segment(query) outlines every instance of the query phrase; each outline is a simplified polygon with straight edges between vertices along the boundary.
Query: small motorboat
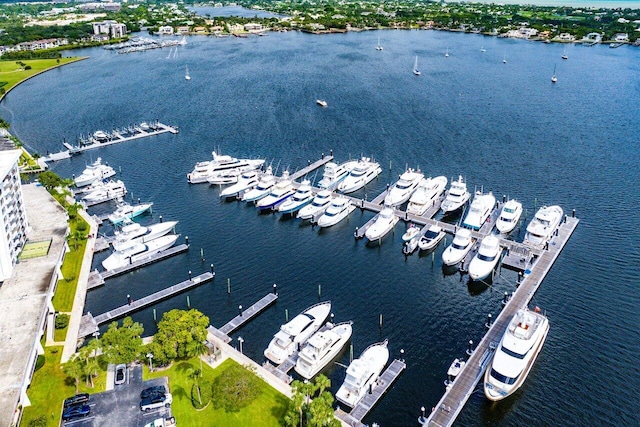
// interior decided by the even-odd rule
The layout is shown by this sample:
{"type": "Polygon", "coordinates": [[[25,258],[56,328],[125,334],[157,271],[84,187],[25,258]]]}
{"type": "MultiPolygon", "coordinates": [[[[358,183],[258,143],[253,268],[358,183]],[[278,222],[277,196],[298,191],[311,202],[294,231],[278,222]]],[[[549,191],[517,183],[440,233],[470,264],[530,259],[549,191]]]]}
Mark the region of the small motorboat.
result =
{"type": "Polygon", "coordinates": [[[323,107],[327,107],[328,104],[327,103],[325,100],[317,99],[316,102],[319,106],[323,107]]]}
{"type": "Polygon", "coordinates": [[[496,222],[496,228],[500,233],[505,234],[510,233],[517,225],[523,211],[522,204],[514,199],[509,199],[503,206],[500,214],[496,222]]]}
{"type": "Polygon", "coordinates": [[[457,231],[451,244],[443,251],[442,255],[443,263],[448,266],[451,266],[461,262],[474,245],[474,240],[469,229],[462,228],[457,231]]]}
{"type": "Polygon", "coordinates": [[[412,239],[420,234],[420,228],[416,225],[412,223],[406,231],[402,236],[402,240],[405,242],[412,240],[412,239]]]}
{"type": "Polygon", "coordinates": [[[449,368],[447,372],[447,380],[444,381],[444,384],[447,390],[451,388],[455,379],[466,364],[464,360],[456,358],[452,363],[449,368]]]}
{"type": "Polygon", "coordinates": [[[424,251],[429,250],[435,248],[438,244],[444,237],[446,233],[440,227],[436,225],[432,225],[423,236],[419,239],[419,246],[420,250],[424,251]]]}
{"type": "Polygon", "coordinates": [[[403,252],[405,255],[409,255],[413,253],[418,247],[420,239],[421,238],[417,235],[411,239],[403,244],[403,252]]]}

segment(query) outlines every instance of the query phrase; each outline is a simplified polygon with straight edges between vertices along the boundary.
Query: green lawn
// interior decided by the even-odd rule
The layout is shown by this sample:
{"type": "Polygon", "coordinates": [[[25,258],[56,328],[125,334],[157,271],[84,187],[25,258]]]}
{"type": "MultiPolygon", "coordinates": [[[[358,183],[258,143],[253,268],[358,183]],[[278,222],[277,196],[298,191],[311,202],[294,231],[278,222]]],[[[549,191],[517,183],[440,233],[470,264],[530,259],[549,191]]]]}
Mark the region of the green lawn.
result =
{"type": "Polygon", "coordinates": [[[68,327],[67,327],[63,329],[54,329],[54,341],[59,342],[63,342],[66,340],[66,336],[68,329],[68,327]]]}
{"type": "MultiPolygon", "coordinates": [[[[173,396],[172,412],[178,425],[184,425],[192,427],[207,426],[225,427],[246,426],[283,426],[282,420],[286,409],[288,399],[263,381],[260,381],[262,393],[252,404],[235,413],[227,413],[222,409],[216,410],[211,403],[203,410],[197,412],[191,404],[190,395],[192,383],[187,377],[187,373],[190,368],[199,368],[199,363],[197,357],[184,361],[175,362],[173,366],[166,370],[157,371],[150,374],[146,366],[144,373],[145,379],[168,376],[170,389],[173,396]]],[[[211,382],[224,371],[237,363],[229,358],[214,370],[207,365],[203,363],[203,376],[211,382]]]]}
{"type": "Polygon", "coordinates": [[[57,59],[46,59],[24,60],[19,61],[13,60],[4,60],[0,61],[0,86],[6,91],[8,91],[20,82],[25,79],[50,68],[83,59],[79,57],[74,57],[70,58],[60,58],[58,64],[57,59]],[[26,70],[16,62],[21,62],[31,67],[31,69],[26,70]],[[1,84],[6,82],[6,84],[1,84]]]}
{"type": "MultiPolygon", "coordinates": [[[[53,304],[56,311],[64,312],[68,312],[72,311],[77,285],[77,283],[87,242],[86,239],[81,239],[76,242],[73,240],[68,243],[71,250],[65,254],[64,260],[61,269],[64,279],[59,280],[57,286],[53,300],[53,304]]],[[[70,236],[75,232],[75,221],[70,221],[70,236]]],[[[82,221],[80,218],[78,221],[82,221]]]]}

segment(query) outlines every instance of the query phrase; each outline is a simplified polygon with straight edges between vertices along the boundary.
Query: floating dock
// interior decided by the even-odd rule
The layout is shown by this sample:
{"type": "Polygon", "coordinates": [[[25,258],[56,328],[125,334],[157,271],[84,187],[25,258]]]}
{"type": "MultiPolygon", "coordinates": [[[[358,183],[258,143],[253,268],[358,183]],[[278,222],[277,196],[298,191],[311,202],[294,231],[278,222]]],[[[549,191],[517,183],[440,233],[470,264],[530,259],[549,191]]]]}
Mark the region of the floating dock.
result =
{"type": "Polygon", "coordinates": [[[87,313],[82,317],[78,335],[79,338],[88,336],[97,331],[101,324],[111,321],[173,296],[184,291],[208,282],[214,279],[216,273],[207,272],[193,278],[169,287],[140,299],[134,300],[127,304],[107,312],[94,317],[91,313],[87,313]]]}
{"type": "Polygon", "coordinates": [[[328,155],[323,155],[320,159],[312,163],[309,162],[308,166],[290,175],[290,178],[292,182],[298,179],[303,177],[312,171],[324,165],[329,162],[334,158],[332,154],[328,155]]]}
{"type": "Polygon", "coordinates": [[[209,326],[208,331],[225,342],[226,343],[231,341],[229,335],[259,314],[271,305],[275,303],[278,297],[277,293],[269,293],[262,298],[257,302],[251,306],[245,309],[240,309],[240,313],[225,325],[220,328],[216,328],[212,326],[209,326]]]}

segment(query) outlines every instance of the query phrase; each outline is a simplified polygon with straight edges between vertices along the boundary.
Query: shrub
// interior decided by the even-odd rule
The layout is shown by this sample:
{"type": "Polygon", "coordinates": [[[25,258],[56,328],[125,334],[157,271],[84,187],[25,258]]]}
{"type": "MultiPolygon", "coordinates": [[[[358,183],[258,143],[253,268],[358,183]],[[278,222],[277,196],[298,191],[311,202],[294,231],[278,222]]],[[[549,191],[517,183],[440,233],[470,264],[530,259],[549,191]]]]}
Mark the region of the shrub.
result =
{"type": "Polygon", "coordinates": [[[47,425],[47,417],[43,415],[31,420],[28,425],[30,427],[46,427],[47,425]]]}
{"type": "Polygon", "coordinates": [[[77,226],[76,225],[77,230],[83,232],[87,230],[88,230],[88,225],[86,222],[82,221],[78,221],[77,226]]]}
{"type": "Polygon", "coordinates": [[[46,359],[44,355],[38,355],[36,362],[35,368],[34,370],[36,371],[43,367],[45,363],[46,359]]]}
{"type": "Polygon", "coordinates": [[[262,390],[259,384],[260,379],[244,367],[234,365],[227,369],[219,376],[214,381],[212,385],[212,399],[215,409],[222,408],[227,412],[237,412],[250,404],[261,394],[262,390]]]}
{"type": "Polygon", "coordinates": [[[64,314],[59,314],[56,316],[55,323],[55,328],[58,329],[63,329],[67,327],[69,323],[69,315],[62,313],[64,314]]]}

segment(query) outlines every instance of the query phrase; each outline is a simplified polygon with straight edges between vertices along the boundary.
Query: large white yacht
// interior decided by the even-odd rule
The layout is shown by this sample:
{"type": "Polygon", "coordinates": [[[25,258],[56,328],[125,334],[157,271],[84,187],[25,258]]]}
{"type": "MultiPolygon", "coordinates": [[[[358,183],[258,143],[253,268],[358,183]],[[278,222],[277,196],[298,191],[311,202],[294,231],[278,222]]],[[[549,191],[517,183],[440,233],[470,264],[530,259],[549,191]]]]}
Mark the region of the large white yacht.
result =
{"type": "Polygon", "coordinates": [[[523,211],[522,204],[514,199],[510,199],[504,204],[502,208],[499,216],[496,222],[496,227],[499,232],[503,234],[510,233],[517,225],[523,211]]]}
{"type": "Polygon", "coordinates": [[[295,367],[296,372],[304,378],[310,379],[314,376],[335,357],[349,340],[352,333],[352,322],[344,322],[335,325],[329,329],[316,332],[306,343],[298,355],[295,367]]]}
{"type": "Polygon", "coordinates": [[[139,243],[114,252],[102,262],[102,265],[107,271],[126,266],[130,264],[147,258],[170,247],[175,243],[179,236],[180,235],[166,235],[144,243],[139,243]]]}
{"type": "Polygon", "coordinates": [[[411,197],[407,207],[407,211],[409,214],[422,215],[434,204],[445,190],[448,181],[446,177],[442,176],[440,176],[433,178],[429,178],[421,181],[416,190],[411,197]]]}
{"type": "Polygon", "coordinates": [[[336,224],[348,216],[356,208],[351,201],[345,197],[338,196],[333,198],[332,202],[321,217],[317,220],[317,225],[321,227],[328,227],[336,224]]]}
{"type": "Polygon", "coordinates": [[[390,206],[398,206],[409,200],[409,199],[416,189],[421,181],[424,179],[424,175],[418,170],[413,170],[412,168],[408,168],[399,178],[399,179],[389,190],[384,200],[384,204],[390,206]]]}
{"type": "Polygon", "coordinates": [[[393,209],[389,207],[384,207],[379,213],[374,221],[365,232],[365,236],[372,242],[380,239],[386,235],[390,231],[391,231],[399,219],[395,214],[393,209]]]}
{"type": "Polygon", "coordinates": [[[89,185],[98,180],[102,180],[110,177],[116,174],[115,170],[107,164],[102,164],[102,158],[97,158],[97,160],[86,167],[82,174],[74,179],[75,187],[81,187],[89,185]]]}
{"type": "Polygon", "coordinates": [[[242,199],[244,201],[250,202],[258,200],[268,195],[272,187],[276,184],[276,180],[275,176],[271,173],[271,168],[268,168],[266,173],[261,176],[258,181],[257,185],[247,191],[243,192],[242,199]]]}
{"type": "Polygon", "coordinates": [[[443,251],[442,255],[443,263],[449,266],[454,265],[463,260],[464,258],[471,249],[473,247],[474,241],[471,234],[471,230],[463,228],[460,228],[455,235],[451,244],[443,251]]]}
{"type": "Polygon", "coordinates": [[[545,341],[549,328],[548,318],[537,310],[533,311],[524,308],[518,310],[510,322],[496,350],[492,360],[485,373],[484,380],[484,393],[489,400],[496,401],[501,400],[511,395],[523,384],[545,341]]]}
{"type": "Polygon", "coordinates": [[[556,204],[552,206],[544,206],[539,209],[532,220],[527,227],[523,243],[537,247],[541,247],[548,241],[552,234],[558,226],[562,218],[563,212],[562,208],[556,204]]]}
{"type": "Polygon", "coordinates": [[[377,380],[388,361],[389,357],[389,351],[387,347],[388,341],[377,343],[371,345],[365,349],[359,358],[353,360],[347,368],[345,380],[335,395],[337,400],[350,407],[355,407],[365,394],[373,390],[377,384],[377,380]]]}
{"type": "Polygon", "coordinates": [[[458,181],[452,181],[449,189],[446,194],[445,200],[441,203],[441,209],[444,214],[449,214],[461,208],[470,198],[470,194],[467,189],[467,185],[462,176],[459,176],[458,181]]]}
{"type": "Polygon", "coordinates": [[[260,168],[264,164],[265,160],[263,159],[240,159],[226,155],[221,155],[213,151],[212,153],[213,159],[208,161],[200,162],[196,163],[192,172],[187,174],[188,182],[193,184],[207,182],[210,176],[221,173],[227,173],[231,170],[238,170],[243,171],[260,168]]]}
{"type": "Polygon", "coordinates": [[[258,184],[259,176],[259,172],[256,170],[251,170],[242,173],[238,178],[236,183],[224,189],[220,193],[220,197],[236,197],[241,193],[250,189],[254,187],[258,184]]]}
{"type": "Polygon", "coordinates": [[[304,220],[307,219],[312,219],[316,216],[321,214],[327,209],[330,204],[332,200],[332,195],[331,191],[327,190],[320,190],[313,199],[311,203],[301,208],[298,212],[297,217],[304,220]]]}
{"type": "Polygon", "coordinates": [[[491,213],[495,204],[495,197],[491,192],[484,194],[481,192],[476,192],[468,212],[463,222],[463,226],[476,230],[479,230],[491,213]]]}
{"type": "Polygon", "coordinates": [[[382,170],[379,164],[366,157],[362,157],[357,163],[346,178],[338,184],[338,190],[343,193],[346,194],[356,191],[363,187],[380,174],[382,170]]]}
{"type": "Polygon", "coordinates": [[[272,209],[277,210],[278,206],[292,196],[295,192],[292,181],[289,178],[288,171],[285,171],[280,181],[277,182],[271,189],[268,195],[257,201],[256,204],[259,210],[265,210],[272,209]]]}
{"type": "Polygon", "coordinates": [[[332,162],[328,162],[324,167],[323,175],[322,179],[318,183],[318,187],[325,189],[334,189],[337,184],[347,177],[347,176],[357,163],[357,161],[350,161],[340,164],[332,162]]]}
{"type": "Polygon", "coordinates": [[[320,328],[330,314],[331,306],[331,301],[326,301],[314,305],[308,308],[287,323],[282,325],[279,330],[274,336],[264,353],[265,357],[274,363],[278,365],[282,363],[299,348],[313,334],[320,328]]]}
{"type": "Polygon", "coordinates": [[[296,212],[306,205],[310,203],[314,199],[314,195],[312,191],[311,184],[309,180],[304,180],[299,186],[293,195],[287,199],[281,204],[278,207],[278,211],[284,214],[291,214],[296,212]]]}
{"type": "Polygon", "coordinates": [[[477,253],[470,262],[468,268],[468,272],[471,279],[477,281],[487,278],[492,272],[499,260],[502,249],[499,244],[499,240],[495,235],[491,234],[483,238],[477,253]]]}
{"type": "Polygon", "coordinates": [[[130,220],[127,220],[127,224],[122,226],[115,234],[115,239],[112,243],[113,248],[117,251],[122,250],[133,245],[141,243],[145,243],[167,234],[174,229],[178,221],[169,221],[160,223],[156,223],[148,226],[143,226],[130,220]]]}
{"type": "Polygon", "coordinates": [[[99,186],[95,186],[92,190],[82,197],[82,200],[87,203],[93,205],[115,199],[124,197],[127,193],[126,185],[120,180],[114,181],[110,179],[107,183],[101,181],[99,186]]]}
{"type": "Polygon", "coordinates": [[[117,209],[107,217],[112,224],[116,225],[121,223],[127,219],[132,219],[148,211],[153,206],[153,202],[145,203],[140,203],[135,205],[131,205],[123,201],[120,201],[117,206],[117,209]]]}
{"type": "Polygon", "coordinates": [[[420,250],[426,251],[432,249],[437,246],[439,242],[443,239],[446,233],[442,228],[436,225],[431,225],[427,231],[420,239],[418,243],[420,250]]]}

